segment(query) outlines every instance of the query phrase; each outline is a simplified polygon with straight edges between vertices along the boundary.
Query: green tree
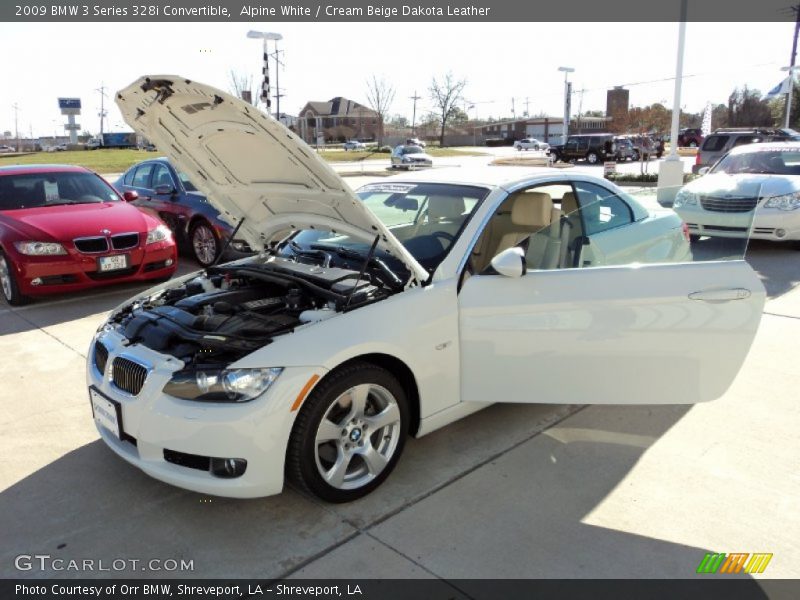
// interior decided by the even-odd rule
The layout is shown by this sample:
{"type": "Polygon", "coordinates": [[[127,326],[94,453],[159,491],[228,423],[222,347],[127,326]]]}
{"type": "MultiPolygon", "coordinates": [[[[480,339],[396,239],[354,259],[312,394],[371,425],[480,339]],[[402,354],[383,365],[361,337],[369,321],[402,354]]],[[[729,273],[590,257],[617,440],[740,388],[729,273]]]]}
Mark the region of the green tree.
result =
{"type": "Polygon", "coordinates": [[[728,127],[743,127],[774,126],[774,117],[769,102],[761,97],[761,93],[757,90],[748,88],[745,84],[741,90],[737,88],[730,95],[728,101],[728,127]]]}

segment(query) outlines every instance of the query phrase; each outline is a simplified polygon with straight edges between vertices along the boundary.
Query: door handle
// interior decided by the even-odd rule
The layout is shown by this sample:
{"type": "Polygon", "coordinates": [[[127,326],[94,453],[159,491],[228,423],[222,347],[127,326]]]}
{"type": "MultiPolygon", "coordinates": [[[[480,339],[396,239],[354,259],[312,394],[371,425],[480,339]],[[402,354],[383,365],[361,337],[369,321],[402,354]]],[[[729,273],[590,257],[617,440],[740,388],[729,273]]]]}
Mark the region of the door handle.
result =
{"type": "Polygon", "coordinates": [[[688,295],[689,299],[696,300],[700,300],[710,302],[721,302],[735,300],[741,300],[750,297],[752,291],[742,288],[733,288],[729,289],[710,290],[694,292],[688,295]]]}

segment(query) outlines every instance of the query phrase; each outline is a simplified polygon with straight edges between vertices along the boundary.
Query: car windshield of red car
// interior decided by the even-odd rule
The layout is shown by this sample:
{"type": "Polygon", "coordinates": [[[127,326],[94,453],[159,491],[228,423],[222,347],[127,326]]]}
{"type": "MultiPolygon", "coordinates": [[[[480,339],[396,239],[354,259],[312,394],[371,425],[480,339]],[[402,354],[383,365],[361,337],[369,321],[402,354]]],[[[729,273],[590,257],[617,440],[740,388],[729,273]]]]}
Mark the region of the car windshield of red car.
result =
{"type": "Polygon", "coordinates": [[[102,203],[120,201],[119,197],[113,189],[94,174],[78,172],[52,172],[48,173],[31,173],[0,175],[0,210],[10,210],[71,204],[102,203]]]}

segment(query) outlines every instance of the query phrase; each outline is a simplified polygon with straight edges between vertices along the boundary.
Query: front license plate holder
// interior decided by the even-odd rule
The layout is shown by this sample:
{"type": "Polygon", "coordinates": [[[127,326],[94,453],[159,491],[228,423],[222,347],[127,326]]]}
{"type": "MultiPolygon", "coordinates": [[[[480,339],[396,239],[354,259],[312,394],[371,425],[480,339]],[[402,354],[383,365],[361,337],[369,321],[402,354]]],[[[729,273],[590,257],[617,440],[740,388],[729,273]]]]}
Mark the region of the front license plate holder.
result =
{"type": "Polygon", "coordinates": [[[94,387],[89,387],[89,394],[94,420],[99,424],[118,438],[121,439],[122,425],[122,413],[120,403],[110,399],[101,393],[94,387]]]}
{"type": "Polygon", "coordinates": [[[126,269],[129,265],[129,258],[127,254],[121,254],[119,255],[115,255],[99,257],[97,260],[97,270],[100,272],[106,272],[126,269]]]}

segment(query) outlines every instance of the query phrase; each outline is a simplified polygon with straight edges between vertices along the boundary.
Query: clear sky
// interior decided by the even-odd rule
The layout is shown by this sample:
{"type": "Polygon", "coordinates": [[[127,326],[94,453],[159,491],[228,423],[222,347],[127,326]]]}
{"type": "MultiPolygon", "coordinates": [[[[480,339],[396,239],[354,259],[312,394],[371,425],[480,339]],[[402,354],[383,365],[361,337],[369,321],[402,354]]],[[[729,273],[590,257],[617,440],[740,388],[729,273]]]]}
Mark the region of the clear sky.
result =
{"type": "MultiPolygon", "coordinates": [[[[418,117],[432,107],[427,91],[432,77],[449,72],[468,81],[464,96],[476,106],[468,113],[479,118],[509,116],[513,96],[518,117],[522,115],[527,97],[529,114],[562,115],[563,73],[556,71],[560,65],[576,68],[570,76],[576,90],[587,90],[573,98],[573,115],[582,110],[605,110],[605,90],[615,85],[628,84],[632,106],[660,102],[672,106],[674,80],[675,71],[678,30],[677,23],[451,23],[273,23],[202,23],[17,24],[1,23],[0,28],[0,132],[14,129],[13,103],[18,105],[20,135],[50,136],[63,130],[56,97],[81,97],[84,111],[78,122],[93,133],[99,132],[100,85],[108,87],[110,107],[106,130],[128,131],[113,103],[113,92],[144,74],[176,74],[230,91],[229,70],[252,75],[256,95],[260,86],[261,42],[245,37],[250,28],[282,33],[285,68],[281,70],[282,111],[295,115],[308,100],[328,100],[338,94],[366,104],[366,79],[374,74],[390,80],[397,91],[391,112],[411,117],[413,91],[422,97],[417,106],[418,117]]],[[[732,88],[746,84],[764,92],[782,80],[781,68],[789,63],[793,31],[793,23],[688,23],[681,107],[699,113],[707,101],[725,103],[732,88]]]]}

